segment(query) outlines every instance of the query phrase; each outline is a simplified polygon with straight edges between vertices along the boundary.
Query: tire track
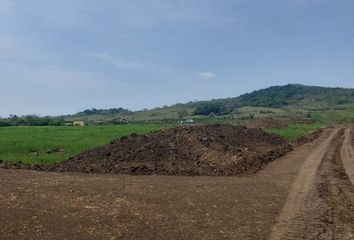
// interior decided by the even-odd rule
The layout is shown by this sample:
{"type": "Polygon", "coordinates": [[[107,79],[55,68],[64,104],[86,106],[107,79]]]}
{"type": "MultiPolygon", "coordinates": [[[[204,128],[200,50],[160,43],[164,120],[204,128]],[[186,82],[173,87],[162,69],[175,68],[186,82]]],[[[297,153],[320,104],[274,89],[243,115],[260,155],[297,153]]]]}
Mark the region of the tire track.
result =
{"type": "Polygon", "coordinates": [[[308,209],[311,214],[315,217],[314,221],[310,223],[320,225],[320,228],[312,228],[314,234],[310,236],[311,231],[302,231],[303,233],[307,233],[309,235],[303,235],[302,239],[336,239],[345,240],[354,239],[354,188],[347,175],[342,162],[341,150],[346,146],[344,139],[344,132],[342,137],[335,139],[331,148],[330,148],[319,169],[314,187],[311,195],[313,198],[312,200],[318,205],[313,208],[308,209]]]}
{"type": "Polygon", "coordinates": [[[352,128],[348,128],[345,132],[345,137],[343,146],[341,150],[341,156],[343,163],[344,168],[349,178],[353,185],[354,185],[354,152],[352,144],[353,133],[353,129],[352,128]]]}
{"type": "Polygon", "coordinates": [[[314,149],[305,161],[292,187],[282,211],[278,217],[277,222],[273,227],[270,239],[353,239],[354,219],[354,189],[346,174],[340,156],[344,145],[344,129],[336,129],[332,133],[323,143],[320,147],[314,149]]]}

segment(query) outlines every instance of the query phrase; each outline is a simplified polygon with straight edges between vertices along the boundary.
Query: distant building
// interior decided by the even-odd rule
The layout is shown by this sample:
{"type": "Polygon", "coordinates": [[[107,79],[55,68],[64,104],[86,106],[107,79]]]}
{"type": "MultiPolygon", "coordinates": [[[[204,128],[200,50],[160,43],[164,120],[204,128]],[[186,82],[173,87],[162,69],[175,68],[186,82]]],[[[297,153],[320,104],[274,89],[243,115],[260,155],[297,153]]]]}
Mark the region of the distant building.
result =
{"type": "Polygon", "coordinates": [[[129,122],[128,118],[127,117],[122,115],[118,115],[117,118],[117,122],[120,124],[128,124],[129,122]]]}
{"type": "Polygon", "coordinates": [[[85,121],[81,120],[74,120],[72,124],[74,126],[85,126],[85,121]]]}

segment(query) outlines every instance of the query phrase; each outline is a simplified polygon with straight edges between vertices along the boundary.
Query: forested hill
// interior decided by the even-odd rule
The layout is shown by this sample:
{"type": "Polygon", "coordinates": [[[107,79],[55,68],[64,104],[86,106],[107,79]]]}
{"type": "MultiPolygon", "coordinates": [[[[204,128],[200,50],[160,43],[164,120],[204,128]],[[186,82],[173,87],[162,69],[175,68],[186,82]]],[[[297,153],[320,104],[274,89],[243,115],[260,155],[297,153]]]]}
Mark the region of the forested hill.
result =
{"type": "Polygon", "coordinates": [[[300,85],[298,84],[291,84],[283,86],[275,86],[259,90],[233,98],[219,99],[208,101],[196,102],[184,104],[178,104],[171,107],[187,107],[194,108],[197,115],[204,115],[212,113],[217,115],[221,115],[230,113],[236,109],[244,107],[260,107],[281,109],[288,111],[293,110],[316,111],[331,110],[339,108],[345,108],[354,106],[354,89],[336,88],[321,87],[300,85]]]}
{"type": "Polygon", "coordinates": [[[341,111],[342,116],[349,116],[348,113],[351,113],[354,108],[354,89],[336,88],[308,86],[297,84],[290,84],[283,86],[275,86],[259,90],[236,97],[232,98],[216,99],[208,101],[199,101],[182,104],[183,103],[153,109],[133,112],[124,109],[98,110],[87,110],[78,114],[70,116],[75,118],[79,117],[87,119],[98,119],[102,118],[109,119],[110,116],[116,116],[118,112],[128,115],[130,120],[135,121],[154,122],[169,120],[174,123],[176,119],[196,118],[227,117],[239,119],[251,117],[283,116],[288,114],[297,115],[308,115],[320,113],[323,115],[335,111],[341,111]]]}
{"type": "Polygon", "coordinates": [[[286,85],[284,86],[276,86],[252,92],[233,99],[236,105],[241,106],[254,106],[271,107],[282,108],[292,106],[298,106],[307,109],[317,109],[318,107],[325,108],[337,107],[338,105],[349,104],[354,104],[354,89],[334,88],[322,87],[299,85],[286,85]]]}
{"type": "Polygon", "coordinates": [[[23,125],[63,125],[64,121],[77,120],[84,120],[89,123],[93,123],[101,122],[107,124],[116,123],[119,115],[127,116],[130,122],[171,123],[175,123],[182,119],[194,119],[200,123],[207,122],[220,123],[232,123],[256,118],[271,117],[285,117],[289,116],[310,117],[316,120],[332,122],[347,122],[354,123],[354,89],[334,88],[299,85],[300,84],[290,84],[283,86],[275,86],[245,94],[238,97],[191,102],[183,104],[181,103],[170,106],[133,112],[123,108],[99,109],[91,109],[72,115],[57,117],[53,117],[23,116],[19,117],[15,115],[8,118],[0,119],[0,126],[23,125]]]}

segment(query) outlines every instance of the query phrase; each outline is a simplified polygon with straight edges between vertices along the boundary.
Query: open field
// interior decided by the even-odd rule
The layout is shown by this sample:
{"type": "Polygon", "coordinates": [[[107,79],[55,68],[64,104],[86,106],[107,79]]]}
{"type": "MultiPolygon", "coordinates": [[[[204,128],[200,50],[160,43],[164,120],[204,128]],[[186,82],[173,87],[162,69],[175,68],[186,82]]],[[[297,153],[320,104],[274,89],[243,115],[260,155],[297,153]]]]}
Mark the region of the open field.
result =
{"type": "Polygon", "coordinates": [[[0,239],[122,239],[263,239],[354,239],[354,196],[353,133],[351,129],[338,128],[325,130],[316,141],[300,146],[285,156],[271,163],[263,170],[252,176],[234,177],[133,176],[38,172],[0,169],[0,220],[1,224],[0,239]]]}
{"type": "Polygon", "coordinates": [[[20,161],[31,164],[38,163],[42,163],[47,164],[59,162],[65,160],[86,150],[106,144],[115,139],[135,133],[138,134],[144,134],[149,132],[167,127],[166,125],[157,125],[147,124],[143,125],[133,124],[127,125],[98,126],[80,127],[74,127],[70,126],[62,127],[55,126],[47,127],[4,127],[0,128],[0,159],[6,161],[20,161]]]}

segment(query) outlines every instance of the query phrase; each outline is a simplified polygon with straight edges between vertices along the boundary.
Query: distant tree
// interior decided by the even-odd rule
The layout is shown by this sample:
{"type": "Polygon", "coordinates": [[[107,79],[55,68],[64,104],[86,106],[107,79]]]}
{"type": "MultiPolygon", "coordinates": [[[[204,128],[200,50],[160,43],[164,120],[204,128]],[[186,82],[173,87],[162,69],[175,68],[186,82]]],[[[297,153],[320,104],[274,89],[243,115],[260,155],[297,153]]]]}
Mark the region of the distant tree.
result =
{"type": "Polygon", "coordinates": [[[215,103],[203,103],[198,106],[194,112],[194,115],[209,115],[212,113],[219,116],[220,115],[222,115],[230,113],[231,111],[226,108],[221,104],[215,103]]]}
{"type": "Polygon", "coordinates": [[[0,127],[11,126],[10,122],[6,119],[0,119],[0,127]]]}

